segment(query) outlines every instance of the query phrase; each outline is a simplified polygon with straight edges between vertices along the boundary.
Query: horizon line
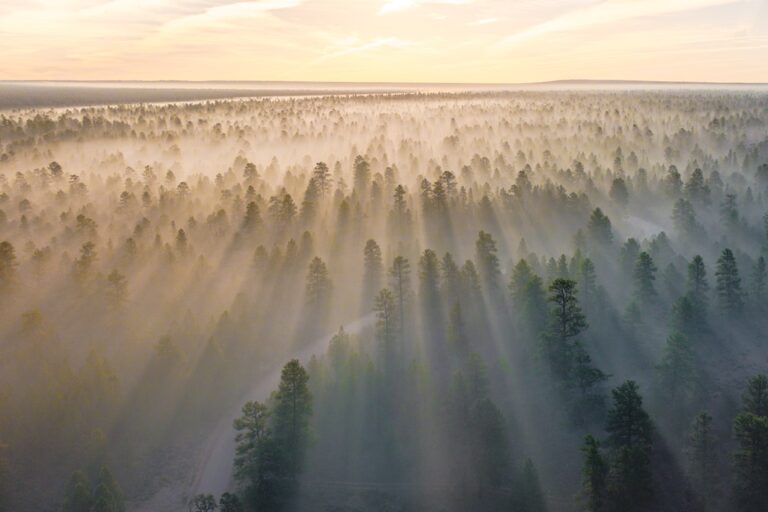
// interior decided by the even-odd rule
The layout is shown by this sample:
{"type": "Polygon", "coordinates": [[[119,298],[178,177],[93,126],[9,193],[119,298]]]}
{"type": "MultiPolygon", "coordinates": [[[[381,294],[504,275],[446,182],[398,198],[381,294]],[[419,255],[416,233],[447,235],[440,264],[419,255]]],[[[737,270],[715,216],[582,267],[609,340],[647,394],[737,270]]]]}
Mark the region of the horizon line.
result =
{"type": "Polygon", "coordinates": [[[639,84],[662,85],[762,86],[768,86],[768,82],[706,81],[664,80],[626,79],[610,79],[570,78],[543,81],[525,82],[419,82],[397,81],[355,81],[293,80],[239,80],[217,79],[195,80],[173,79],[71,79],[0,79],[0,83],[79,83],[83,84],[96,83],[130,83],[139,84],[162,83],[197,84],[223,83],[232,84],[313,84],[350,85],[450,86],[487,86],[496,87],[574,84],[639,84]]]}

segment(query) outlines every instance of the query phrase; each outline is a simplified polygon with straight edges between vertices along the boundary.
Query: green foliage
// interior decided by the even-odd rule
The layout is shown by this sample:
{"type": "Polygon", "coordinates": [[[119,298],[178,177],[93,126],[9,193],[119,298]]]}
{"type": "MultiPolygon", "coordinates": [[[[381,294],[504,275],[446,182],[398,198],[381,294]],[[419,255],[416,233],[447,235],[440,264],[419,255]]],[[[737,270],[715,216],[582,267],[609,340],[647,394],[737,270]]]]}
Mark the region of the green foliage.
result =
{"type": "Polygon", "coordinates": [[[509,475],[510,451],[504,416],[488,395],[486,368],[478,356],[472,354],[466,368],[466,379],[461,371],[453,376],[449,402],[449,412],[451,443],[458,453],[454,460],[454,474],[461,487],[468,491],[471,487],[477,489],[483,486],[499,487],[509,475]]]}
{"type": "Polygon", "coordinates": [[[690,428],[686,452],[688,465],[688,472],[691,489],[698,500],[702,503],[705,510],[716,509],[716,504],[718,499],[720,480],[718,473],[717,447],[712,428],[712,417],[704,411],[695,418],[690,428]]]}
{"type": "Polygon", "coordinates": [[[628,511],[643,510],[653,495],[650,461],[652,442],[653,426],[649,416],[642,406],[642,398],[639,393],[637,384],[632,381],[627,381],[612,391],[613,406],[608,412],[606,428],[610,450],[610,467],[608,483],[608,491],[610,503],[608,510],[614,511],[628,511]]]}
{"type": "Polygon", "coordinates": [[[410,265],[409,260],[401,256],[396,256],[389,273],[392,288],[395,297],[397,308],[397,315],[399,323],[399,335],[402,339],[405,335],[405,318],[406,306],[409,301],[411,291],[410,282],[410,265]]]}
{"type": "Polygon", "coordinates": [[[637,259],[633,273],[634,294],[634,298],[642,308],[650,305],[657,293],[654,286],[655,276],[657,269],[650,255],[646,252],[641,252],[637,259]]]}
{"type": "Polygon", "coordinates": [[[220,497],[219,504],[219,508],[220,512],[244,512],[244,509],[242,503],[237,495],[232,493],[224,492],[220,497]]]}
{"type": "Polygon", "coordinates": [[[716,290],[720,307],[724,315],[731,318],[740,314],[744,306],[743,295],[741,288],[741,281],[735,258],[732,251],[726,248],[718,260],[715,274],[717,282],[716,290]]]}
{"type": "Polygon", "coordinates": [[[16,283],[17,279],[17,271],[18,263],[16,257],[14,246],[9,241],[2,241],[0,244],[0,292],[4,293],[12,289],[16,283]]]}
{"type": "Polygon", "coordinates": [[[99,472],[97,484],[93,497],[94,501],[93,508],[93,512],[125,512],[125,506],[122,492],[111,473],[106,467],[102,467],[99,472]]]}
{"type": "Polygon", "coordinates": [[[496,242],[490,234],[480,230],[475,246],[477,267],[479,274],[488,292],[491,293],[497,290],[501,275],[497,253],[496,242]]]}
{"type": "Polygon", "coordinates": [[[735,498],[740,511],[749,512],[765,511],[768,507],[768,378],[764,375],[758,375],[750,380],[748,389],[743,398],[743,410],[734,420],[733,425],[734,435],[738,444],[734,457],[736,477],[735,486],[735,498]]]}
{"type": "Polygon", "coordinates": [[[212,494],[198,494],[191,499],[190,506],[190,512],[213,512],[216,510],[217,506],[216,500],[212,494]]]}
{"type": "Polygon", "coordinates": [[[600,208],[595,208],[590,217],[587,228],[587,233],[590,240],[599,247],[604,247],[610,245],[613,240],[613,234],[610,220],[603,212],[600,208]]]}
{"type": "Polygon", "coordinates": [[[587,435],[582,446],[583,461],[582,468],[582,481],[580,495],[584,510],[591,512],[601,512],[606,510],[607,490],[607,482],[609,467],[606,461],[600,451],[600,443],[591,435],[587,435]]]}
{"type": "Polygon", "coordinates": [[[395,300],[395,297],[389,289],[385,288],[380,291],[376,296],[374,300],[374,311],[376,314],[376,337],[380,344],[385,355],[385,359],[390,365],[396,349],[396,344],[398,329],[397,321],[398,319],[398,311],[395,300]]]}
{"type": "Polygon", "coordinates": [[[533,462],[530,458],[526,458],[522,468],[516,476],[513,489],[512,504],[512,510],[528,512],[547,512],[546,500],[541,485],[537,471],[533,462]]]}
{"type": "Polygon", "coordinates": [[[87,477],[82,471],[78,471],[73,474],[68,483],[65,492],[64,500],[62,508],[62,512],[91,512],[94,500],[87,477]]]}
{"type": "Polygon", "coordinates": [[[326,265],[319,257],[314,257],[310,263],[306,281],[306,292],[305,294],[307,302],[310,306],[314,306],[327,305],[331,295],[332,285],[326,265]]]}
{"type": "Polygon", "coordinates": [[[580,308],[576,294],[576,285],[575,281],[560,278],[554,280],[549,288],[550,293],[548,300],[552,305],[549,326],[543,337],[544,343],[543,347],[545,356],[556,377],[565,381],[569,376],[572,369],[573,357],[573,339],[581,333],[587,326],[586,319],[580,308]]]}
{"type": "Polygon", "coordinates": [[[67,512],[125,512],[125,505],[122,492],[116,481],[109,470],[102,466],[98,474],[95,488],[92,492],[86,475],[81,470],[74,473],[66,487],[62,511],[67,512]]]}
{"type": "Polygon", "coordinates": [[[271,410],[259,402],[247,402],[243,408],[243,415],[233,423],[238,432],[236,440],[235,476],[244,490],[249,506],[271,510],[279,510],[288,505],[295,494],[297,476],[301,470],[309,440],[309,421],[312,414],[312,397],[307,385],[309,378],[306,371],[297,360],[292,360],[283,367],[280,384],[277,391],[273,394],[271,410]]]}
{"type": "Polygon", "coordinates": [[[661,361],[658,367],[660,378],[661,386],[665,393],[668,393],[671,400],[679,401],[680,405],[690,403],[696,390],[697,376],[694,352],[687,337],[680,333],[673,333],[666,341],[661,361]]]}
{"type": "Polygon", "coordinates": [[[238,432],[236,436],[235,475],[239,481],[244,482],[258,478],[258,471],[259,453],[265,440],[269,435],[268,423],[269,415],[268,408],[264,404],[249,401],[242,407],[242,416],[234,420],[234,428],[238,432]]]}

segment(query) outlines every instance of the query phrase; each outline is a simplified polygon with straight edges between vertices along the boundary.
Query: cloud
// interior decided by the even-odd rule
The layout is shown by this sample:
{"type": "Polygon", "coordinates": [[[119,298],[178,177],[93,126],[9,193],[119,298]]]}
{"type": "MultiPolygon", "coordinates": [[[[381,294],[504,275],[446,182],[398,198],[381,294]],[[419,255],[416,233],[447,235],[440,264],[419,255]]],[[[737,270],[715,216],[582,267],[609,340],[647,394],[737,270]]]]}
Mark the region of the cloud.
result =
{"type": "Polygon", "coordinates": [[[740,0],[606,0],[578,9],[574,10],[545,22],[533,26],[520,32],[506,37],[499,42],[498,46],[508,46],[540,36],[552,33],[579,30],[605,24],[623,21],[630,19],[675,13],[738,2],[740,0]]]}
{"type": "Polygon", "coordinates": [[[321,56],[316,62],[318,62],[349,55],[362,53],[382,48],[388,48],[401,49],[414,47],[417,43],[395,37],[380,37],[364,43],[359,42],[356,38],[350,38],[344,41],[340,44],[341,48],[321,56]]]}
{"type": "Polygon", "coordinates": [[[487,18],[479,19],[477,20],[469,23],[469,25],[479,26],[496,23],[500,21],[500,18],[494,17],[491,17],[487,18]]]}
{"type": "Polygon", "coordinates": [[[384,15],[396,12],[403,11],[427,5],[461,5],[471,3],[472,0],[387,0],[381,7],[378,12],[379,15],[384,15]]]}

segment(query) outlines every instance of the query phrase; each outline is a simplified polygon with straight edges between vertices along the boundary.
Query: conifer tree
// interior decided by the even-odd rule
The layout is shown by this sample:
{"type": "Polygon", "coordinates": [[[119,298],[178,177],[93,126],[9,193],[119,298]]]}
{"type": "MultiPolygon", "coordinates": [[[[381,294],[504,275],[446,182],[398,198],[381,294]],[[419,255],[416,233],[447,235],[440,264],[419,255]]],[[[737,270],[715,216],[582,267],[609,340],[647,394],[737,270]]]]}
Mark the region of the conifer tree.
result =
{"type": "Polygon", "coordinates": [[[647,413],[643,408],[637,384],[633,381],[628,381],[612,391],[613,406],[608,412],[606,429],[608,433],[608,441],[611,452],[610,458],[611,462],[608,489],[610,503],[609,510],[630,512],[645,509],[652,496],[651,454],[653,426],[647,413]]]}
{"type": "Polygon", "coordinates": [[[750,512],[756,512],[768,509],[768,378],[764,375],[758,375],[750,380],[748,389],[743,398],[743,411],[734,418],[733,427],[734,433],[738,446],[734,457],[736,474],[735,485],[735,498],[739,511],[750,512]]]}
{"type": "Polygon", "coordinates": [[[646,252],[641,252],[638,257],[633,273],[634,293],[634,297],[641,307],[648,307],[657,294],[654,284],[655,276],[657,269],[650,255],[646,252]]]}
{"type": "Polygon", "coordinates": [[[716,290],[721,311],[727,317],[732,318],[741,313],[744,304],[743,295],[741,288],[741,281],[735,258],[731,250],[726,248],[718,260],[715,274],[717,282],[716,290]]]}
{"type": "Polygon", "coordinates": [[[583,455],[582,474],[582,480],[580,496],[583,501],[584,510],[591,512],[602,512],[606,510],[606,499],[608,471],[608,464],[601,453],[600,444],[592,435],[586,435],[581,451],[583,455]]]}

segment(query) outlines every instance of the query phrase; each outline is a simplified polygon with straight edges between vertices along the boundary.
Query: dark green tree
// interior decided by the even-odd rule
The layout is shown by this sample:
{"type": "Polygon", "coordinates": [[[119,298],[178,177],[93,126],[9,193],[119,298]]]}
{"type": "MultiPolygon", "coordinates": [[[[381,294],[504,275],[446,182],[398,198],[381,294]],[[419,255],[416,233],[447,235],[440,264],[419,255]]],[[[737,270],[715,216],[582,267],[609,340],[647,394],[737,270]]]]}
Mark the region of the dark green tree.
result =
{"type": "Polygon", "coordinates": [[[733,427],[734,435],[738,444],[735,454],[735,471],[736,475],[734,493],[738,510],[746,512],[755,512],[768,510],[768,378],[764,375],[758,375],[750,380],[748,389],[743,398],[743,411],[734,418],[733,427]]]}
{"type": "Polygon", "coordinates": [[[313,170],[313,177],[318,186],[318,189],[322,198],[331,190],[332,183],[332,179],[330,171],[326,163],[322,162],[317,162],[313,170]]]}
{"type": "Polygon", "coordinates": [[[681,406],[691,401],[695,392],[697,379],[694,353],[686,336],[679,333],[673,333],[666,341],[661,361],[658,366],[661,386],[665,393],[669,393],[668,398],[673,400],[681,406]]]}
{"type": "Polygon", "coordinates": [[[189,506],[190,512],[213,512],[216,510],[217,506],[216,500],[212,494],[199,494],[194,496],[190,502],[189,506]]]}
{"type": "Polygon", "coordinates": [[[490,293],[494,293],[498,290],[501,274],[497,252],[496,243],[491,235],[483,231],[480,231],[475,245],[477,266],[480,277],[485,288],[490,293]]]}
{"type": "Polygon", "coordinates": [[[125,507],[124,498],[121,490],[111,473],[106,467],[102,467],[99,472],[97,483],[93,498],[93,512],[125,512],[125,507]]]}
{"type": "Polygon", "coordinates": [[[309,440],[309,421],[312,414],[312,396],[308,387],[309,376],[298,360],[293,359],[283,367],[279,388],[273,397],[274,403],[272,419],[273,423],[273,434],[278,443],[281,450],[285,453],[288,473],[291,479],[295,479],[299,472],[309,440]]]}
{"type": "Polygon", "coordinates": [[[704,411],[694,419],[689,432],[686,452],[688,465],[688,472],[691,489],[697,499],[702,505],[705,510],[716,509],[720,479],[718,474],[717,447],[712,428],[712,417],[704,411]]]}
{"type": "Polygon", "coordinates": [[[366,194],[370,181],[370,165],[366,159],[361,155],[357,155],[354,162],[354,189],[361,197],[366,194]]]}
{"type": "Polygon", "coordinates": [[[242,503],[236,494],[225,492],[220,496],[219,503],[219,510],[222,512],[244,512],[243,504],[242,503]]]}
{"type": "Polygon", "coordinates": [[[724,315],[731,318],[740,314],[743,309],[744,304],[743,295],[741,288],[741,281],[735,258],[731,250],[726,248],[718,260],[715,274],[717,282],[716,290],[720,307],[724,315]]]}
{"type": "Polygon", "coordinates": [[[380,247],[375,240],[369,238],[364,248],[364,269],[363,284],[364,296],[366,299],[366,304],[370,305],[370,299],[377,291],[381,289],[383,274],[382,255],[380,247]]]}
{"type": "Polygon", "coordinates": [[[590,240],[599,247],[605,247],[610,245],[613,240],[613,234],[610,220],[603,212],[600,208],[596,208],[592,213],[589,220],[587,228],[587,233],[590,240]]]}
{"type": "Polygon", "coordinates": [[[76,471],[70,479],[65,490],[65,494],[62,509],[63,512],[91,512],[94,502],[89,483],[85,474],[81,471],[76,471]]]}
{"type": "Polygon", "coordinates": [[[14,246],[9,241],[0,242],[0,293],[7,292],[13,288],[17,281],[17,271],[18,263],[16,257],[14,246]]]}
{"type": "Polygon", "coordinates": [[[657,293],[654,286],[655,276],[657,269],[650,255],[646,252],[640,252],[633,272],[634,298],[641,307],[646,307],[650,306],[657,293]]]}
{"type": "Polygon", "coordinates": [[[595,302],[597,294],[597,279],[594,264],[590,258],[584,258],[579,265],[578,274],[578,287],[580,291],[580,301],[586,314],[590,314],[590,311],[594,311],[595,302]]]}
{"type": "Polygon", "coordinates": [[[706,269],[703,259],[700,255],[695,255],[688,266],[687,282],[686,286],[687,290],[687,295],[691,302],[694,309],[694,316],[697,321],[703,324],[706,323],[707,311],[709,300],[709,287],[706,269]]]}
{"type": "Polygon", "coordinates": [[[385,355],[385,359],[390,365],[393,361],[394,353],[396,349],[395,345],[397,337],[398,327],[397,321],[398,317],[395,297],[390,290],[385,288],[380,291],[375,298],[374,303],[374,310],[376,314],[376,336],[381,345],[385,355]]]}
{"type": "Polygon", "coordinates": [[[751,302],[753,310],[763,313],[768,309],[768,268],[764,256],[759,256],[753,268],[749,298],[751,302]]]}
{"type": "Polygon", "coordinates": [[[512,510],[530,512],[547,512],[546,500],[542,488],[538,473],[533,462],[530,458],[526,458],[522,468],[519,472],[513,490],[513,506],[512,510]]]}
{"type": "Polygon", "coordinates": [[[600,444],[592,435],[587,435],[581,450],[583,455],[582,474],[582,479],[580,495],[583,505],[584,510],[591,512],[602,512],[606,510],[607,490],[607,485],[609,466],[602,454],[601,455],[600,444]]]}
{"type": "Polygon", "coordinates": [[[326,265],[319,257],[314,257],[310,263],[306,281],[306,298],[307,302],[310,306],[327,305],[330,300],[332,285],[326,265]]]}
{"type": "Polygon", "coordinates": [[[411,291],[410,278],[410,264],[408,259],[398,255],[394,260],[391,268],[389,274],[391,285],[395,297],[397,308],[397,314],[399,326],[399,335],[402,340],[405,336],[405,318],[406,306],[409,301],[411,291]]]}
{"type": "Polygon", "coordinates": [[[628,381],[612,391],[613,405],[608,412],[606,429],[608,433],[608,442],[611,450],[610,457],[611,464],[608,487],[610,510],[628,512],[642,510],[648,505],[653,493],[652,483],[651,458],[653,426],[650,418],[643,407],[637,384],[633,381],[628,381]]]}

